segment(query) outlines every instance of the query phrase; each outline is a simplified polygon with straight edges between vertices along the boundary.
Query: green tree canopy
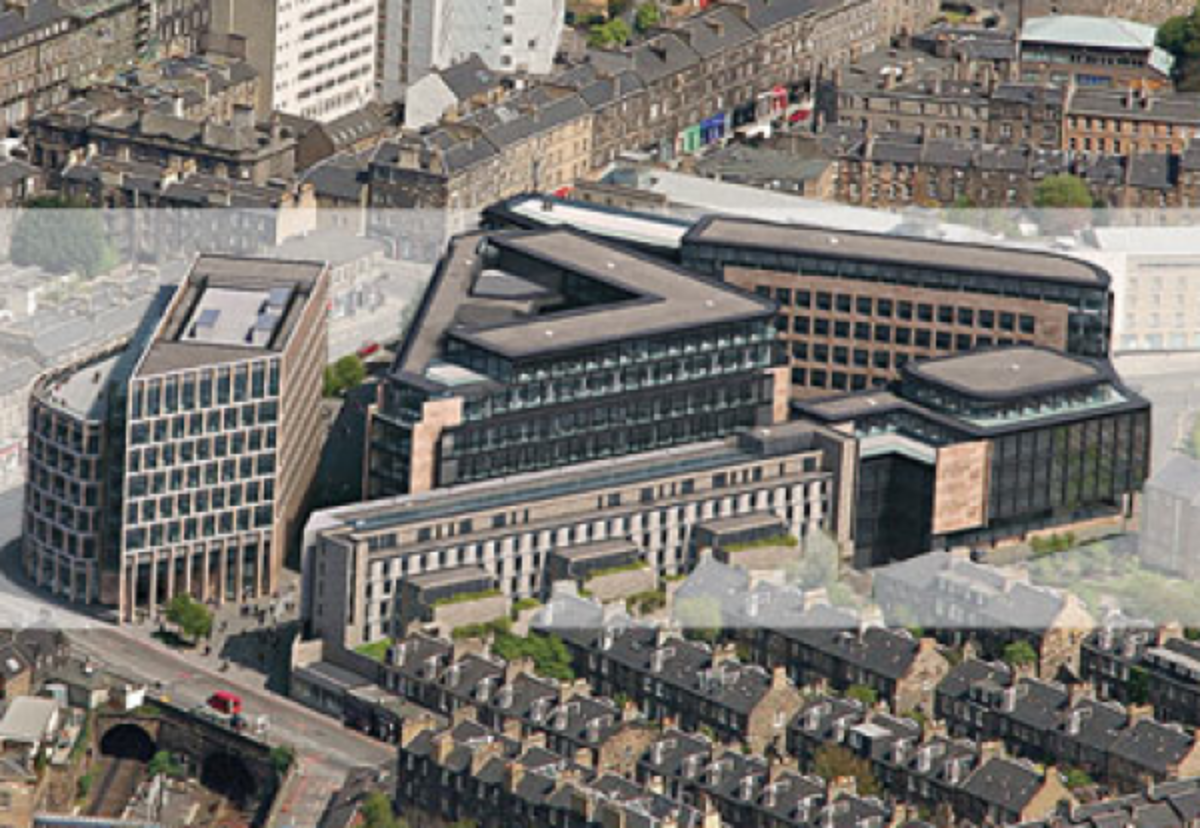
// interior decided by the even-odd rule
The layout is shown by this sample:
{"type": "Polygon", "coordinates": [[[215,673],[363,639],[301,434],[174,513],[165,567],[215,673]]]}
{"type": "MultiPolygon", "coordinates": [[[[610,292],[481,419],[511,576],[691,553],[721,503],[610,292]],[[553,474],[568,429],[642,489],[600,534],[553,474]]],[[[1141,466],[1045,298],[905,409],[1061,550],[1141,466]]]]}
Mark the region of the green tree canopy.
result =
{"type": "Polygon", "coordinates": [[[188,593],[182,593],[173,597],[167,605],[165,614],[168,621],[176,626],[184,637],[194,640],[208,637],[211,633],[213,618],[212,612],[204,605],[196,601],[188,593]]]}
{"type": "Polygon", "coordinates": [[[635,15],[635,28],[640,32],[646,32],[658,25],[661,19],[661,13],[659,7],[654,2],[647,2],[640,5],[637,9],[635,15]]]}
{"type": "Polygon", "coordinates": [[[868,686],[859,684],[849,686],[846,692],[846,697],[850,699],[858,701],[867,707],[873,707],[878,701],[878,694],[876,690],[868,686]]]}
{"type": "Polygon", "coordinates": [[[1034,205],[1041,209],[1087,209],[1093,206],[1094,201],[1086,182],[1077,176],[1065,173],[1046,177],[1036,185],[1034,196],[1034,205]]]}
{"type": "Polygon", "coordinates": [[[407,828],[407,822],[395,816],[392,805],[387,796],[379,791],[373,791],[366,796],[360,808],[360,812],[363,818],[363,828],[407,828]]]}
{"type": "Polygon", "coordinates": [[[111,270],[117,263],[117,256],[110,242],[102,219],[97,211],[77,202],[51,196],[32,199],[26,203],[16,222],[10,248],[10,258],[16,265],[35,266],[56,274],[75,273],[89,279],[111,270]]]}
{"type": "Polygon", "coordinates": [[[632,33],[627,23],[621,18],[613,18],[607,22],[592,27],[589,37],[589,43],[595,47],[619,47],[628,41],[632,33]]]}
{"type": "Polygon", "coordinates": [[[855,779],[858,795],[863,796],[877,795],[880,791],[879,783],[875,778],[867,761],[857,756],[842,745],[834,744],[825,744],[816,751],[813,758],[813,772],[827,782],[844,777],[851,777],[855,779]]]}
{"type": "Polygon", "coordinates": [[[1038,654],[1029,642],[1025,640],[1019,640],[1005,646],[1002,657],[1004,662],[1011,667],[1020,668],[1036,665],[1038,661],[1038,654]]]}
{"type": "Polygon", "coordinates": [[[155,753],[146,768],[151,777],[162,775],[173,778],[180,778],[184,776],[184,768],[174,755],[164,750],[155,753]]]}
{"type": "Polygon", "coordinates": [[[1157,30],[1157,45],[1174,57],[1173,77],[1180,91],[1200,91],[1200,3],[1189,14],[1168,18],[1157,30]]]}
{"type": "Polygon", "coordinates": [[[367,373],[366,368],[361,358],[353,353],[342,357],[332,364],[325,367],[323,380],[324,388],[323,392],[326,397],[331,397],[340,395],[359,386],[365,380],[367,373]]]}

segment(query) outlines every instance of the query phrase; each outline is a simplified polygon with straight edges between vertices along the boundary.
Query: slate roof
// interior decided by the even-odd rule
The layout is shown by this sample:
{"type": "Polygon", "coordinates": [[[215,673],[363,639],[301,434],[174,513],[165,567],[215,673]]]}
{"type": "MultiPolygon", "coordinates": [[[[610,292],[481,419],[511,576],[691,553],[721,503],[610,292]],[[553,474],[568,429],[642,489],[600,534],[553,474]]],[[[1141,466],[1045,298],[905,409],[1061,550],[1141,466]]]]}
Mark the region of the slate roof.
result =
{"type": "Polygon", "coordinates": [[[487,92],[499,83],[500,77],[489,69],[477,53],[472,53],[469,57],[438,72],[442,80],[454,96],[460,101],[468,100],[487,92]]]}
{"type": "Polygon", "coordinates": [[[968,777],[963,786],[965,792],[981,801],[1000,808],[1009,813],[1019,813],[1027,806],[1043,785],[1043,776],[1027,763],[1001,757],[996,757],[989,760],[968,777]]]}
{"type": "Polygon", "coordinates": [[[1147,719],[1142,719],[1126,730],[1113,742],[1112,751],[1123,760],[1159,775],[1166,775],[1194,748],[1194,736],[1175,727],[1147,719]]]}

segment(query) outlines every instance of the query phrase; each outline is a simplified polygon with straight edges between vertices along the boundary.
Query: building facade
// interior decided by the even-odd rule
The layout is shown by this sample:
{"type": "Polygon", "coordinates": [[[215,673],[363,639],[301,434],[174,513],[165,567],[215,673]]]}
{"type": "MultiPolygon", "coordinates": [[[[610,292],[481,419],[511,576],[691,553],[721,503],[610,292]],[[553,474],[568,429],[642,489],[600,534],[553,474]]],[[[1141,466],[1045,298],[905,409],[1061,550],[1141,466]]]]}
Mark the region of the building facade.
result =
{"type": "Polygon", "coordinates": [[[309,521],[304,548],[303,615],[311,633],[352,646],[391,634],[399,585],[407,576],[462,567],[481,567],[494,577],[501,591],[515,598],[543,596],[549,592],[545,564],[548,555],[621,543],[661,576],[688,573],[699,559],[692,528],[747,514],[772,513],[798,538],[820,528],[848,544],[850,484],[841,473],[854,465],[841,435],[798,423],[754,430],[723,440],[684,445],[567,468],[471,484],[318,513],[309,521]]]}
{"type": "Polygon", "coordinates": [[[214,40],[223,44],[237,43],[262,80],[259,112],[279,111],[321,121],[333,120],[363,107],[374,98],[378,16],[376,0],[351,0],[347,3],[324,0],[295,0],[285,3],[254,2],[250,0],[212,0],[209,32],[214,40]]]}
{"type": "Polygon", "coordinates": [[[565,0],[399,0],[382,0],[379,4],[379,81],[381,98],[387,102],[402,99],[407,88],[435,70],[443,69],[476,55],[490,70],[545,75],[552,71],[565,17],[565,0]]]}
{"type": "Polygon", "coordinates": [[[366,489],[372,497],[409,493],[718,438],[740,428],[778,423],[786,419],[786,374],[777,366],[771,302],[698,277],[674,266],[568,229],[469,235],[456,240],[438,268],[407,339],[380,390],[370,423],[366,489]]]}
{"type": "Polygon", "coordinates": [[[681,254],[685,266],[778,302],[777,328],[790,363],[793,396],[801,397],[882,387],[896,379],[908,362],[989,347],[1026,344],[1095,357],[1107,355],[1110,332],[1109,275],[1098,266],[1050,254],[767,223],[716,216],[699,221],[684,237],[681,254]]]}
{"type": "Polygon", "coordinates": [[[860,463],[856,501],[856,562],[861,566],[875,566],[922,554],[932,549],[965,545],[986,546],[1032,533],[1089,521],[1122,522],[1133,513],[1134,501],[1149,473],[1150,404],[1120,383],[1110,365],[1027,346],[1016,346],[906,364],[897,392],[869,391],[798,404],[799,412],[826,424],[853,428],[859,439],[860,463]]]}
{"type": "Polygon", "coordinates": [[[285,547],[296,526],[319,455],[321,368],[325,361],[325,268],[318,264],[210,257],[199,258],[179,290],[147,319],[126,348],[40,382],[31,401],[32,435],[24,549],[25,568],[39,583],[74,600],[115,605],[123,621],[154,611],[184,591],[203,601],[237,602],[277,591],[285,547]]]}

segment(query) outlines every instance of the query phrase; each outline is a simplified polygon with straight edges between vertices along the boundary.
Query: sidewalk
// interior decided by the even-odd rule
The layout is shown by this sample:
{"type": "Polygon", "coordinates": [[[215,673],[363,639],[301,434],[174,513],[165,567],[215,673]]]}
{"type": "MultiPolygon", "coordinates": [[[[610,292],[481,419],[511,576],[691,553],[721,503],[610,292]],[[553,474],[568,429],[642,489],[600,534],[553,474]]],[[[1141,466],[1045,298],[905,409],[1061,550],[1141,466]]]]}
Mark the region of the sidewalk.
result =
{"type": "Polygon", "coordinates": [[[240,683],[276,693],[284,693],[290,665],[290,643],[299,630],[298,610],[299,600],[297,579],[292,577],[281,592],[280,599],[265,598],[239,606],[229,605],[213,608],[213,630],[209,639],[192,648],[171,648],[159,639],[160,631],[172,629],[168,622],[147,620],[122,625],[121,629],[127,634],[143,638],[157,646],[166,646],[178,655],[200,668],[226,675],[240,683]]]}

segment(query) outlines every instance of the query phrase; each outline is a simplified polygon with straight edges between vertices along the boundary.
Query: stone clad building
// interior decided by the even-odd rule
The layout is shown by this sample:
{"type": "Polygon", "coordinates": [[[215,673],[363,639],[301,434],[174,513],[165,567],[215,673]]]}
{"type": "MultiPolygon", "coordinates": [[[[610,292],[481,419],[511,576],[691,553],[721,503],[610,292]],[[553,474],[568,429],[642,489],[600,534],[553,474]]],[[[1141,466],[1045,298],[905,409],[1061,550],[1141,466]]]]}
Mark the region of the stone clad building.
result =
{"type": "Polygon", "coordinates": [[[707,441],[507,478],[502,478],[315,513],[307,526],[303,562],[303,617],[311,633],[352,647],[390,635],[401,585],[409,576],[465,567],[481,567],[493,577],[502,592],[514,598],[546,596],[551,588],[545,577],[548,556],[618,544],[660,575],[685,574],[695,566],[700,554],[692,540],[692,530],[739,515],[770,512],[797,538],[822,529],[844,544],[848,543],[850,481],[841,474],[852,463],[842,435],[801,423],[753,429],[722,440],[707,441]]]}
{"type": "Polygon", "coordinates": [[[325,353],[326,271],[322,264],[204,256],[199,259],[169,301],[159,303],[124,349],[107,353],[40,380],[31,397],[29,472],[25,505],[24,566],[36,583],[79,602],[116,605],[121,620],[134,620],[184,591],[203,601],[236,602],[276,592],[286,544],[292,536],[316,466],[322,430],[318,404],[325,353]]]}

